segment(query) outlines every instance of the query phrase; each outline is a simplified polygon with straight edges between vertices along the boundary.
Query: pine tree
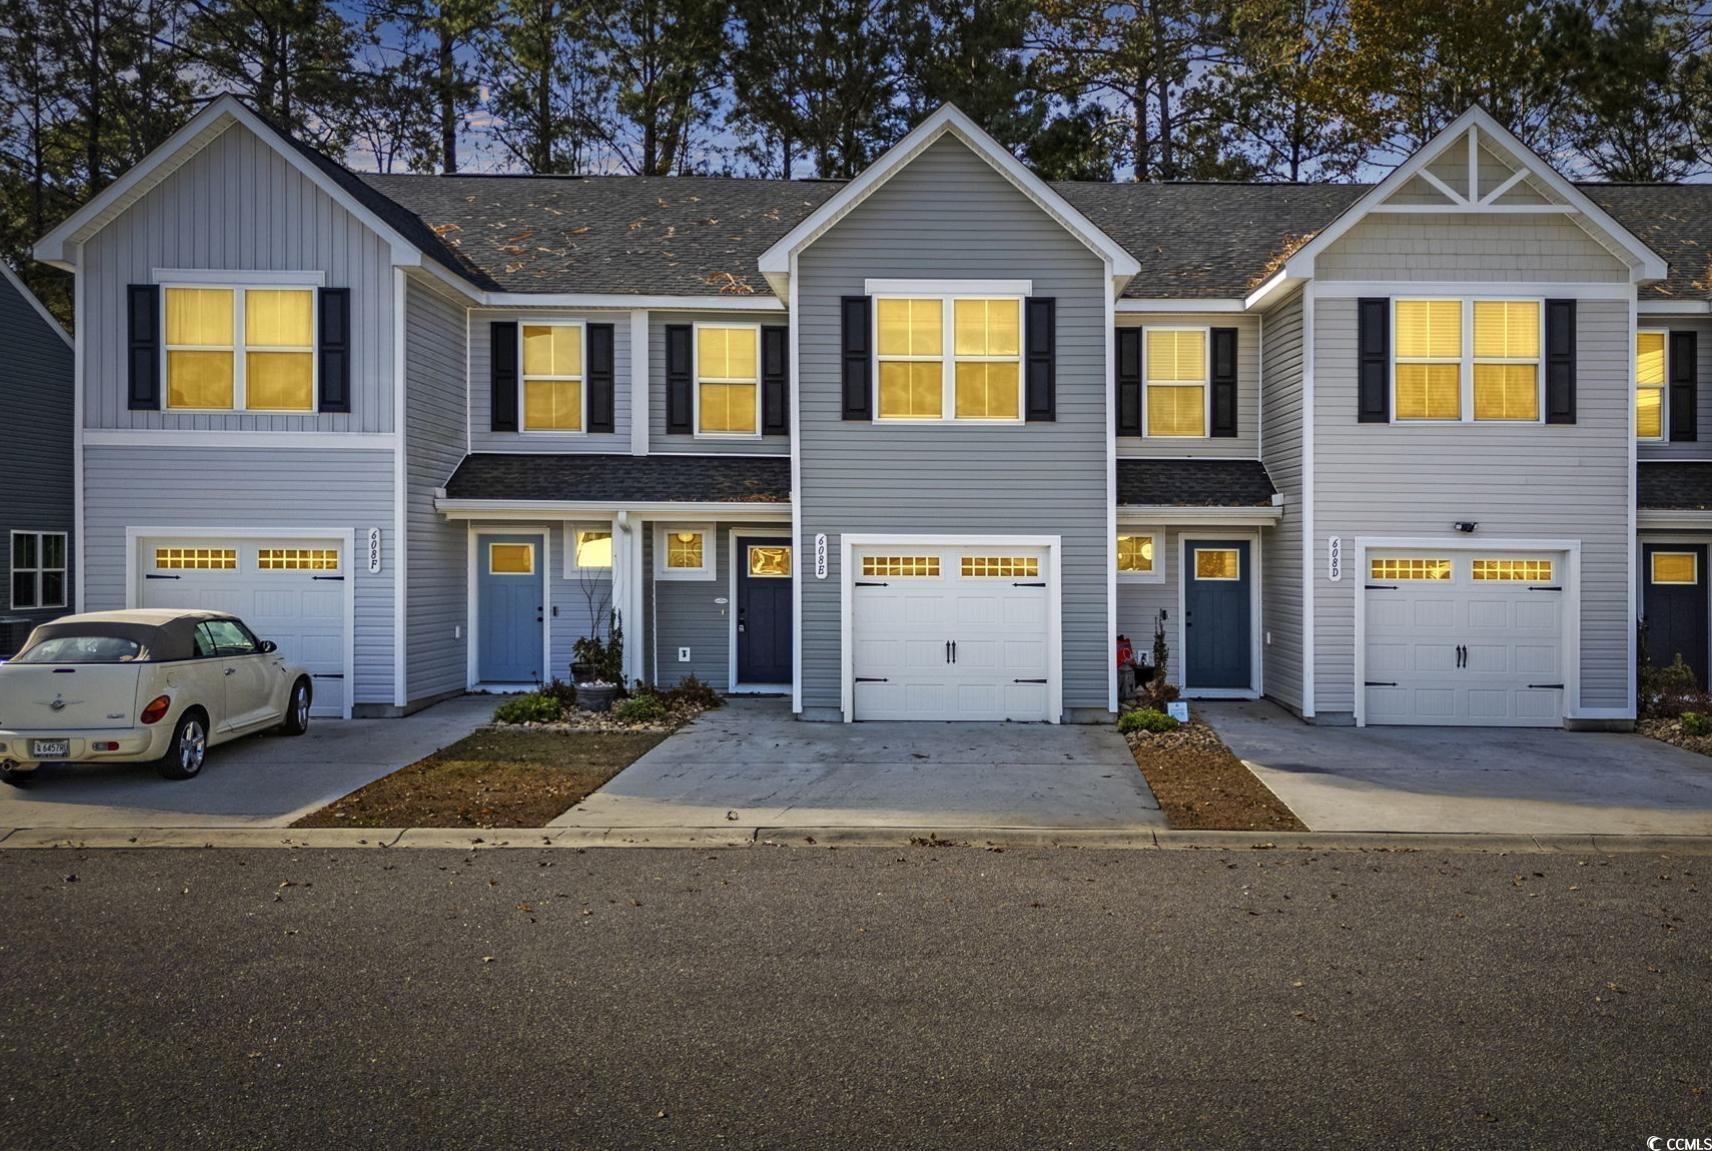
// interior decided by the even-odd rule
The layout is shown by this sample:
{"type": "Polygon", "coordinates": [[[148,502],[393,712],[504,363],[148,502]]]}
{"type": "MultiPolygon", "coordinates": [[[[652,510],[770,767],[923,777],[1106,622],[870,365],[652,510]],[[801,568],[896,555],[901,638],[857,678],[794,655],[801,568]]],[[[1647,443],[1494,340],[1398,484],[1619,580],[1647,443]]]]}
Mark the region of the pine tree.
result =
{"type": "Polygon", "coordinates": [[[637,175],[665,175],[690,169],[694,131],[708,120],[727,69],[728,0],[625,0],[599,11],[594,21],[593,46],[615,97],[616,116],[607,127],[606,142],[627,169],[637,175]]]}
{"type": "Polygon", "coordinates": [[[602,128],[605,94],[587,42],[581,35],[586,26],[578,11],[555,0],[508,0],[495,27],[486,34],[483,47],[489,66],[485,79],[488,86],[492,135],[506,153],[529,172],[573,174],[589,171],[594,161],[594,146],[602,128]]]}

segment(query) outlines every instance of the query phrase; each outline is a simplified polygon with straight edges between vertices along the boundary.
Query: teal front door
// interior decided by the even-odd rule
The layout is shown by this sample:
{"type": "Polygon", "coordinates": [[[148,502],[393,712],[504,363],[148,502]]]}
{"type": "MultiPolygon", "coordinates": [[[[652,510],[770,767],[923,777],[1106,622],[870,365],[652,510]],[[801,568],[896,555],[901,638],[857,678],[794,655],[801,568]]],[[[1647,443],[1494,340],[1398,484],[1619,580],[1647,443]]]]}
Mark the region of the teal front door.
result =
{"type": "Polygon", "coordinates": [[[1253,687],[1252,577],[1249,540],[1187,540],[1185,547],[1185,566],[1183,682],[1187,689],[1248,690],[1253,687]]]}
{"type": "Polygon", "coordinates": [[[541,535],[480,535],[477,570],[478,630],[478,679],[485,684],[541,683],[543,676],[544,592],[545,546],[541,535]]]}

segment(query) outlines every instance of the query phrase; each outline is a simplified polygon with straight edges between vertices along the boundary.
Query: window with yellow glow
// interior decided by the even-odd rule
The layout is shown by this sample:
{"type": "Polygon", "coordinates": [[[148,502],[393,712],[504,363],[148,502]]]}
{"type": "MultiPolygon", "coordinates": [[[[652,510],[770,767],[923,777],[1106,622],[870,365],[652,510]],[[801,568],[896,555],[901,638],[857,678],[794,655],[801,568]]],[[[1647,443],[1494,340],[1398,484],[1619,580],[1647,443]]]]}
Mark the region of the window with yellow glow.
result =
{"type": "Polygon", "coordinates": [[[960,563],[960,572],[963,577],[976,578],[1037,578],[1040,573],[1039,558],[1024,556],[964,556],[960,563]]]}
{"type": "Polygon", "coordinates": [[[235,408],[235,291],[224,288],[169,288],[164,289],[167,402],[168,408],[229,409],[235,408]]]}
{"type": "Polygon", "coordinates": [[[944,393],[944,307],[942,299],[904,299],[882,298],[875,300],[879,386],[877,415],[879,419],[936,420],[943,417],[944,393]]]}
{"type": "Polygon", "coordinates": [[[1213,581],[1234,581],[1240,579],[1240,555],[1236,549],[1198,549],[1194,549],[1194,571],[1196,580],[1213,581]]]}
{"type": "Polygon", "coordinates": [[[167,407],[180,409],[309,412],[315,407],[315,293],[313,289],[246,288],[170,286],[163,289],[167,407]]]}
{"type": "Polygon", "coordinates": [[[1473,371],[1474,415],[1475,420],[1508,421],[1536,421],[1539,417],[1541,314],[1539,301],[1474,300],[1473,307],[1474,353],[1473,371]]]}
{"type": "Polygon", "coordinates": [[[263,548],[258,550],[257,565],[258,570],[292,570],[337,571],[340,566],[340,558],[337,549],[303,548],[263,548]]]}
{"type": "Polygon", "coordinates": [[[789,578],[791,574],[791,550],[788,546],[770,545],[749,545],[747,549],[747,569],[750,576],[756,578],[789,578]]]}
{"type": "Polygon", "coordinates": [[[1020,418],[1020,376],[1021,304],[1017,299],[959,299],[953,300],[955,412],[957,419],[982,420],[1014,420],[1020,418]]]}
{"type": "Polygon", "coordinates": [[[1120,573],[1139,574],[1150,574],[1154,572],[1154,556],[1155,546],[1154,537],[1150,534],[1145,535],[1119,535],[1117,542],[1117,569],[1120,573]]]}
{"type": "Polygon", "coordinates": [[[1461,420],[1461,371],[1463,347],[1461,300],[1398,300],[1395,309],[1394,415],[1397,420],[1461,420]]]}
{"type": "Polygon", "coordinates": [[[1472,564],[1472,577],[1475,581],[1488,582],[1513,582],[1550,583],[1554,575],[1554,562],[1548,559],[1475,559],[1472,564]]]}
{"type": "Polygon", "coordinates": [[[245,409],[305,413],[314,409],[314,291],[298,289],[251,289],[243,293],[245,344],[245,409]]]}
{"type": "Polygon", "coordinates": [[[1145,351],[1146,432],[1147,436],[1196,438],[1205,436],[1208,373],[1207,334],[1203,329],[1148,328],[1144,333],[1145,351]]]}
{"type": "Polygon", "coordinates": [[[703,434],[753,435],[758,433],[759,405],[759,385],[758,330],[753,327],[730,327],[700,324],[697,329],[698,431],[703,434]]]}
{"type": "Polygon", "coordinates": [[[704,533],[693,531],[674,531],[666,535],[666,566],[668,570],[700,570],[705,566],[704,555],[704,533]]]}
{"type": "Polygon", "coordinates": [[[1449,559],[1429,558],[1375,558],[1370,561],[1370,578],[1379,581],[1424,581],[1428,582],[1449,581],[1452,577],[1452,564],[1449,559]]]}
{"type": "Polygon", "coordinates": [[[613,562],[613,533],[607,529],[579,529],[574,532],[574,566],[579,569],[611,569],[613,562]]]}
{"type": "Polygon", "coordinates": [[[862,558],[861,567],[863,577],[887,576],[892,577],[914,577],[935,578],[941,575],[941,562],[939,556],[866,556],[862,558]]]}
{"type": "Polygon", "coordinates": [[[497,542],[489,545],[489,573],[497,575],[526,575],[533,574],[535,567],[535,547],[530,543],[503,543],[497,542]]]}
{"type": "Polygon", "coordinates": [[[1659,440],[1664,438],[1664,399],[1667,376],[1666,367],[1666,333],[1662,331],[1644,331],[1637,332],[1636,369],[1636,434],[1638,439],[1659,440]]]}
{"type": "Polygon", "coordinates": [[[583,327],[579,324],[532,324],[520,326],[520,337],[522,344],[523,430],[528,431],[581,432],[584,426],[584,362],[583,327]]]}
{"type": "Polygon", "coordinates": [[[1698,583],[1698,555],[1692,552],[1672,552],[1654,551],[1651,557],[1651,582],[1657,585],[1693,585],[1698,583]]]}
{"type": "Polygon", "coordinates": [[[155,548],[155,567],[159,570],[237,570],[237,551],[232,548],[175,547],[155,548]]]}

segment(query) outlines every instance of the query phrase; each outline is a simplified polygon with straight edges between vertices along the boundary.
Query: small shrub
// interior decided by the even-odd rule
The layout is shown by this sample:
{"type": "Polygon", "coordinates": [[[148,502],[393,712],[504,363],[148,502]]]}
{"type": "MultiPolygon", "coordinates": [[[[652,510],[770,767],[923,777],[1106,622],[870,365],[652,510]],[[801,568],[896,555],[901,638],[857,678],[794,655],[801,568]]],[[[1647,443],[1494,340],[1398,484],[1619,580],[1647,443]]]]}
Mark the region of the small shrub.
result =
{"type": "Polygon", "coordinates": [[[541,689],[539,694],[558,703],[562,711],[568,711],[574,707],[576,702],[576,689],[575,684],[554,677],[541,689]]]}
{"type": "Polygon", "coordinates": [[[1712,720],[1706,713],[1695,711],[1684,711],[1680,718],[1681,726],[1684,734],[1691,737],[1703,737],[1712,734],[1712,720]]]}
{"type": "Polygon", "coordinates": [[[1692,668],[1688,667],[1678,652],[1672,664],[1664,667],[1645,665],[1639,668],[1639,691],[1641,708],[1646,713],[1657,717],[1672,718],[1696,707],[1705,697],[1700,690],[1692,668]]]}
{"type": "Polygon", "coordinates": [[[1178,699],[1180,694],[1178,686],[1162,679],[1155,678],[1138,688],[1136,701],[1139,706],[1162,712],[1167,704],[1178,699]]]}
{"type": "Polygon", "coordinates": [[[561,704],[555,699],[542,692],[534,692],[510,698],[497,708],[494,714],[495,722],[505,724],[546,723],[558,722],[562,717],[563,711],[561,704]]]}
{"type": "Polygon", "coordinates": [[[1181,725],[1177,720],[1164,712],[1150,708],[1139,708],[1125,713],[1119,718],[1118,725],[1119,731],[1126,734],[1139,731],[1158,733],[1173,731],[1181,725]]]}
{"type": "Polygon", "coordinates": [[[717,708],[722,705],[722,701],[715,689],[692,674],[684,679],[667,693],[668,701],[674,705],[688,706],[706,710],[717,708]]]}
{"type": "Polygon", "coordinates": [[[612,716],[621,723],[640,724],[657,723],[667,719],[668,708],[663,698],[657,693],[650,692],[643,694],[636,694],[613,705],[612,716]]]}

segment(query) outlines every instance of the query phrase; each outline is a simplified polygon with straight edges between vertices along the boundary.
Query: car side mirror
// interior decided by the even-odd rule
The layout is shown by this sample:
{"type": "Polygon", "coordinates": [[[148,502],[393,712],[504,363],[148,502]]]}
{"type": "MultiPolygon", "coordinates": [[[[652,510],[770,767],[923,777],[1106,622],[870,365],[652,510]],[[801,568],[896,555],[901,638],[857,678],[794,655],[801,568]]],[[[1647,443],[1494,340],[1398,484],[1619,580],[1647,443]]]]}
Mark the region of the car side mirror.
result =
{"type": "Polygon", "coordinates": [[[272,654],[278,650],[278,646],[274,641],[268,640],[261,641],[259,650],[263,654],[272,654]]]}

